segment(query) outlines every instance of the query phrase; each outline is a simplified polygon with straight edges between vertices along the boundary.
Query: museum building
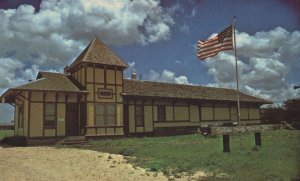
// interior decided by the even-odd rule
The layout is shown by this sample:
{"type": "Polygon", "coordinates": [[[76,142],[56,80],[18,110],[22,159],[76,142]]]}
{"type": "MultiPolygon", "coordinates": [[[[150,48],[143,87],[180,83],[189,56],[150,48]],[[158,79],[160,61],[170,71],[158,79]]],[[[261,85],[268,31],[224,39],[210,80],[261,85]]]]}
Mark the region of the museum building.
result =
{"type": "MultiPolygon", "coordinates": [[[[57,140],[70,136],[83,136],[87,138],[116,137],[115,136],[172,134],[192,132],[202,127],[222,125],[227,125],[237,122],[236,90],[230,89],[177,84],[137,80],[134,73],[131,79],[125,79],[122,72],[129,66],[96,37],[83,51],[72,64],[64,68],[64,73],[57,73],[40,71],[35,80],[31,81],[26,84],[9,89],[1,95],[2,103],[8,103],[14,106],[14,135],[26,136],[28,140],[47,139],[57,140]]],[[[260,106],[272,102],[240,92],[241,116],[241,124],[260,124],[260,106]]]]}

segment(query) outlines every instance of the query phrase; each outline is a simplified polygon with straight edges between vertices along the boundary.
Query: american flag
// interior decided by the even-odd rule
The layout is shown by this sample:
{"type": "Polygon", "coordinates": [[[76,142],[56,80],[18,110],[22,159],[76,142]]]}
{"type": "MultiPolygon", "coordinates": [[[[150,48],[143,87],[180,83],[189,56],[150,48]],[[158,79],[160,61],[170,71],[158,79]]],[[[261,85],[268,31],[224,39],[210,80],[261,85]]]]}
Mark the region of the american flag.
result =
{"type": "Polygon", "coordinates": [[[215,56],[221,51],[229,50],[233,50],[232,35],[232,25],[230,25],[222,31],[216,36],[212,38],[205,41],[199,40],[198,39],[197,50],[197,57],[202,60],[206,58],[215,56]]]}

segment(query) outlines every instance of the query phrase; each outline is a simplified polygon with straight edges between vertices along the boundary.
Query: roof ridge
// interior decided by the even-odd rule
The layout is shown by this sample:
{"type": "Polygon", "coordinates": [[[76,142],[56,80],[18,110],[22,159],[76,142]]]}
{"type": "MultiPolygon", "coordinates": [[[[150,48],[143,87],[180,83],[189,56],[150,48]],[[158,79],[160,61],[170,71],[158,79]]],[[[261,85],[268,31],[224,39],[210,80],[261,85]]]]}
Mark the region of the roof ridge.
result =
{"type": "Polygon", "coordinates": [[[95,43],[95,42],[97,39],[97,37],[95,37],[92,41],[90,45],[87,50],[82,59],[82,61],[84,61],[89,53],[93,47],[95,43]]]}
{"type": "Polygon", "coordinates": [[[20,85],[16,87],[11,88],[13,89],[26,85],[38,82],[39,81],[46,80],[46,77],[45,79],[44,77],[39,79],[33,80],[24,84],[20,85]]]}
{"type": "Polygon", "coordinates": [[[65,75],[69,75],[69,74],[58,72],[44,71],[38,71],[44,73],[58,74],[65,75]]]}
{"type": "Polygon", "coordinates": [[[184,86],[197,87],[210,88],[215,89],[219,89],[234,90],[234,91],[236,90],[231,88],[213,87],[205,86],[197,84],[181,84],[177,83],[165,82],[158,81],[142,80],[143,81],[138,80],[124,79],[125,80],[140,82],[144,82],[155,83],[164,84],[175,85],[184,86]]]}

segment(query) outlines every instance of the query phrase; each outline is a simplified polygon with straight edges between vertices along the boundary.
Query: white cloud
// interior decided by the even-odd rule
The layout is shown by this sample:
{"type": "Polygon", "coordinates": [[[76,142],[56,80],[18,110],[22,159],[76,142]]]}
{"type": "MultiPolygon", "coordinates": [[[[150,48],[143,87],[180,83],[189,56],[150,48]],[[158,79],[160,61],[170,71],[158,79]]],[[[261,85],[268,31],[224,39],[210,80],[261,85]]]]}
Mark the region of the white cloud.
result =
{"type": "Polygon", "coordinates": [[[186,84],[190,84],[187,77],[183,75],[176,77],[175,73],[169,70],[164,69],[161,74],[153,70],[150,70],[150,71],[146,77],[148,79],[152,81],[166,82],[169,83],[186,84]]]}
{"type": "Polygon", "coordinates": [[[37,73],[38,69],[49,70],[61,70],[66,65],[70,64],[82,50],[91,39],[96,35],[104,42],[111,45],[138,44],[146,44],[160,41],[168,39],[171,33],[171,27],[174,23],[171,16],[174,12],[163,9],[158,0],[137,1],[101,0],[91,0],[87,1],[83,0],[42,0],[39,11],[35,12],[34,7],[30,5],[22,5],[15,9],[4,10],[0,8],[0,18],[1,22],[0,31],[0,61],[2,65],[0,75],[0,88],[5,89],[25,82],[29,79],[34,79],[37,73]]]}
{"type": "Polygon", "coordinates": [[[188,25],[185,24],[179,27],[179,29],[180,31],[187,34],[188,32],[189,34],[190,28],[188,25]]]}
{"type": "MultiPolygon", "coordinates": [[[[300,32],[297,31],[293,32],[289,32],[282,28],[278,27],[274,29],[266,32],[257,32],[256,34],[252,35],[242,32],[237,32],[237,47],[239,74],[241,90],[247,93],[265,98],[277,102],[281,102],[287,99],[298,97],[300,96],[299,92],[293,90],[292,85],[286,80],[293,67],[300,67],[299,57],[300,55],[300,32]]],[[[224,87],[236,88],[235,63],[235,59],[233,53],[229,51],[220,53],[217,57],[211,58],[204,62],[208,69],[208,74],[214,77],[215,85],[210,83],[210,86],[224,87]]]]}

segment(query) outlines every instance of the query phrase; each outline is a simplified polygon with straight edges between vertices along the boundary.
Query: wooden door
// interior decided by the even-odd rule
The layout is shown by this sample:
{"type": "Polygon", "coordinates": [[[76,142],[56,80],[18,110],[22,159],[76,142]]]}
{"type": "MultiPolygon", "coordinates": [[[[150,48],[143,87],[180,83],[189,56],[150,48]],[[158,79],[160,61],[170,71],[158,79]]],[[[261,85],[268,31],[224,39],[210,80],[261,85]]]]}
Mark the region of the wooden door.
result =
{"type": "Polygon", "coordinates": [[[65,127],[66,132],[66,136],[78,136],[79,134],[80,127],[78,117],[78,107],[77,103],[67,103],[66,106],[66,129],[65,127]]]}

